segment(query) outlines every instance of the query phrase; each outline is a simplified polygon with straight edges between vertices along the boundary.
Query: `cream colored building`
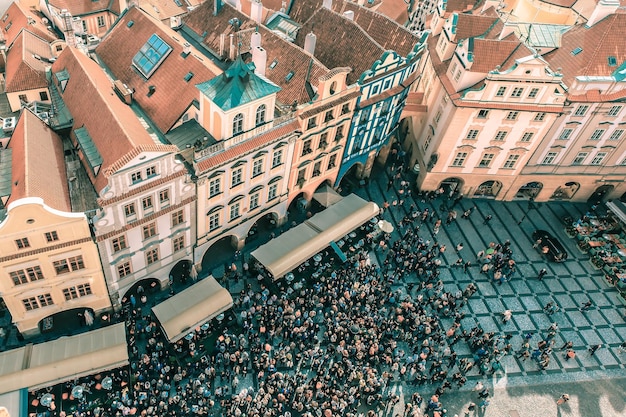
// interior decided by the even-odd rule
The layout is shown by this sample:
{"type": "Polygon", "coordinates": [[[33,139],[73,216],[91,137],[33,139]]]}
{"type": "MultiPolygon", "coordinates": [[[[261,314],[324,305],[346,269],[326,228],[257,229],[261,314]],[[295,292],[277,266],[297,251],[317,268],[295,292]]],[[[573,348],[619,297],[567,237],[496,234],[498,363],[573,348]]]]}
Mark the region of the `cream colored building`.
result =
{"type": "Polygon", "coordinates": [[[12,190],[8,200],[7,216],[0,224],[0,293],[12,317],[12,321],[23,335],[31,335],[54,328],[56,313],[74,310],[77,318],[87,310],[94,316],[111,308],[110,302],[97,247],[92,237],[86,214],[71,212],[61,140],[33,113],[26,109],[22,113],[7,149],[0,152],[12,158],[12,190]]]}

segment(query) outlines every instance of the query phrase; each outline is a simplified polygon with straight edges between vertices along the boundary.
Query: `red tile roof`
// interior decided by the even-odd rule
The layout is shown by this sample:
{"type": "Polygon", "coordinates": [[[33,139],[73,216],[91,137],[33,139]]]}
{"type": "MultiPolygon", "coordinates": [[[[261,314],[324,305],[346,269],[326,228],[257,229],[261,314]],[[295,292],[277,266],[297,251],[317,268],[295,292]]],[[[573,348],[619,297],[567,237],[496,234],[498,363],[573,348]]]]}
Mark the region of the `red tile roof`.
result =
{"type": "Polygon", "coordinates": [[[179,6],[172,0],[139,0],[139,7],[149,15],[165,23],[165,20],[175,16],[180,16],[187,13],[187,9],[181,1],[181,6],[179,6]]]}
{"type": "Polygon", "coordinates": [[[464,12],[472,10],[475,6],[478,7],[482,7],[482,1],[470,0],[447,0],[446,5],[446,15],[453,12],[464,12]]]}
{"type": "Polygon", "coordinates": [[[60,10],[67,9],[72,16],[79,16],[107,10],[112,10],[113,4],[117,2],[114,0],[48,0],[48,3],[52,6],[60,10]]]}
{"type": "Polygon", "coordinates": [[[573,27],[563,34],[561,41],[561,47],[544,55],[544,57],[553,69],[561,68],[564,83],[569,86],[577,76],[610,76],[618,67],[609,65],[608,57],[614,57],[618,66],[626,61],[626,14],[619,12],[608,16],[589,28],[582,24],[573,27]],[[571,53],[578,48],[582,49],[576,54],[571,53]]]}
{"type": "Polygon", "coordinates": [[[405,0],[384,0],[380,2],[380,5],[372,7],[372,10],[382,14],[399,24],[403,25],[407,22],[409,17],[408,12],[408,6],[405,0]]]}
{"type": "Polygon", "coordinates": [[[300,129],[300,123],[296,120],[281,126],[277,127],[249,140],[240,143],[222,152],[207,158],[197,163],[196,172],[200,174],[216,168],[230,161],[233,161],[272,143],[300,129]]]}
{"type": "Polygon", "coordinates": [[[10,202],[27,197],[40,197],[51,207],[62,211],[71,212],[71,206],[65,166],[63,145],[61,139],[42,121],[28,109],[23,109],[8,146],[13,150],[12,176],[13,186],[10,202]]]}
{"type": "Polygon", "coordinates": [[[52,67],[53,74],[65,69],[69,74],[69,79],[62,97],[74,120],[74,128],[85,127],[103,159],[101,171],[95,178],[91,171],[87,170],[98,194],[109,182],[106,177],[120,167],[120,162],[127,163],[129,156],[145,150],[150,151],[173,152],[177,150],[174,146],[157,144],[144,128],[130,107],[123,103],[113,91],[112,83],[102,69],[91,59],[75,48],[66,47],[52,67]]]}
{"type": "MultiPolygon", "coordinates": [[[[486,73],[496,69],[496,66],[502,66],[504,62],[508,60],[513,53],[521,45],[519,41],[515,40],[495,40],[474,38],[473,61],[471,68],[471,72],[486,73]]],[[[525,56],[533,54],[528,52],[525,56]]]]}
{"type": "Polygon", "coordinates": [[[134,90],[133,98],[164,134],[170,130],[194,101],[199,99],[199,93],[195,85],[213,78],[221,72],[208,58],[201,56],[194,48],[186,58],[182,56],[185,41],[181,36],[138,8],[131,8],[117,23],[105,37],[97,48],[96,53],[113,75],[134,90]],[[156,34],[174,49],[171,52],[147,80],[135,69],[132,63],[133,58],[152,34],[156,34]],[[184,78],[190,71],[194,76],[187,82],[184,78]],[[156,90],[148,98],[148,93],[152,85],[156,90]],[[132,25],[128,27],[130,20],[132,25]]]}
{"type": "Polygon", "coordinates": [[[48,41],[52,41],[59,38],[54,31],[47,29],[48,24],[44,24],[42,20],[45,17],[39,11],[27,8],[19,3],[18,1],[14,1],[8,8],[0,21],[0,26],[3,34],[6,41],[6,45],[11,45],[23,29],[27,29],[42,38],[48,41]]]}
{"type": "Polygon", "coordinates": [[[6,92],[17,92],[48,87],[45,75],[45,68],[52,64],[46,60],[52,58],[53,55],[49,43],[28,31],[24,29],[18,36],[7,53],[7,60],[5,76],[6,92]]]}
{"type": "Polygon", "coordinates": [[[480,36],[487,33],[487,32],[499,19],[496,17],[479,15],[459,14],[456,27],[455,39],[457,42],[463,39],[480,36]]]}
{"type": "MultiPolygon", "coordinates": [[[[266,50],[267,59],[265,76],[281,88],[277,95],[278,102],[289,105],[295,101],[299,103],[307,103],[310,99],[305,87],[307,74],[312,85],[317,86],[318,79],[329,72],[328,68],[317,59],[307,54],[298,46],[285,40],[263,26],[259,26],[258,31],[261,35],[261,47],[266,50]],[[292,70],[295,74],[289,81],[286,77],[292,70]],[[270,66],[274,60],[278,62],[272,69],[270,66]]],[[[188,28],[198,35],[207,32],[204,43],[219,56],[220,40],[220,33],[226,34],[226,42],[228,47],[228,36],[233,30],[228,21],[233,18],[238,18],[241,23],[242,45],[249,45],[253,31],[245,30],[256,27],[255,23],[229,5],[225,5],[217,16],[213,15],[212,3],[208,1],[195,9],[183,19],[188,28]]]]}

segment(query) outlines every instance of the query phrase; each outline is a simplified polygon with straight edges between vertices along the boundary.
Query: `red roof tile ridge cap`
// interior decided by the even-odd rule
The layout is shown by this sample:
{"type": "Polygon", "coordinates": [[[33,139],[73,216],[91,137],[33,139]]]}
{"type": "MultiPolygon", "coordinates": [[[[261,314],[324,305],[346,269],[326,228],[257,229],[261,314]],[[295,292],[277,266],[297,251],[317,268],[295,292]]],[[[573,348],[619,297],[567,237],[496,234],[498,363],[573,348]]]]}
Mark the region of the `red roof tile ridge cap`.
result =
{"type": "Polygon", "coordinates": [[[368,32],[355,21],[348,18],[342,14],[329,9],[323,8],[323,7],[316,10],[311,16],[303,25],[304,26],[316,16],[316,14],[321,13],[327,12],[335,15],[347,22],[349,22],[375,45],[378,46],[381,51],[386,51],[386,49],[380,44],[371,36],[370,36],[368,32]]]}

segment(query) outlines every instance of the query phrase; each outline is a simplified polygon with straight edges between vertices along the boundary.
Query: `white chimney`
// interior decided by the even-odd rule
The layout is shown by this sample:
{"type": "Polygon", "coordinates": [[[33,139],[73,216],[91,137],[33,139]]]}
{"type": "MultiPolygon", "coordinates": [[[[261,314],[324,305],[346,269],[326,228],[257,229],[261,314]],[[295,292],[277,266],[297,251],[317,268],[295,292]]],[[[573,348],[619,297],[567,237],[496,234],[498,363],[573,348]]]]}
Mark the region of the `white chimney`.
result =
{"type": "Polygon", "coordinates": [[[258,75],[265,76],[266,65],[267,61],[267,52],[261,46],[257,46],[252,48],[252,60],[255,65],[255,71],[258,75]]]}
{"type": "Polygon", "coordinates": [[[261,35],[259,32],[255,32],[251,35],[250,44],[251,49],[261,46],[261,35]]]}
{"type": "Polygon", "coordinates": [[[187,55],[191,53],[191,45],[187,42],[186,41],[183,45],[183,53],[187,55]]]}
{"type": "Polygon", "coordinates": [[[262,24],[263,8],[263,6],[261,0],[252,0],[251,3],[251,10],[250,14],[251,14],[250,18],[259,24],[262,24]]]}
{"type": "Polygon", "coordinates": [[[586,27],[591,27],[596,23],[603,19],[607,16],[614,13],[619,8],[620,4],[620,0],[600,0],[596,5],[591,15],[586,23],[586,27]]]}
{"type": "Polygon", "coordinates": [[[229,56],[230,60],[234,61],[236,56],[235,44],[234,39],[234,34],[230,34],[229,37],[229,56]]]}
{"type": "Polygon", "coordinates": [[[332,0],[323,0],[323,7],[328,9],[332,9],[332,0]]]}
{"type": "Polygon", "coordinates": [[[353,11],[349,10],[351,11],[346,11],[343,13],[344,17],[350,20],[354,21],[354,11],[353,11]]]}
{"type": "Polygon", "coordinates": [[[306,35],[305,39],[304,48],[305,52],[311,55],[312,56],[314,56],[316,44],[316,35],[311,32],[306,35]]]}

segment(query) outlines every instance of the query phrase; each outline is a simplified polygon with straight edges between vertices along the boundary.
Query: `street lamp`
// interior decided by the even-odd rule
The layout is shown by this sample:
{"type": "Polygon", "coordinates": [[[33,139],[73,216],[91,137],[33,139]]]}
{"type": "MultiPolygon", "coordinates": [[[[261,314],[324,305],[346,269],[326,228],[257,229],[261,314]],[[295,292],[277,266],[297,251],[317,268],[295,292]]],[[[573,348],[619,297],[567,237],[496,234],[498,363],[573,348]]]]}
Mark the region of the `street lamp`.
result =
{"type": "Polygon", "coordinates": [[[521,224],[526,217],[529,212],[533,209],[537,209],[536,205],[534,203],[534,196],[531,196],[528,201],[528,206],[526,211],[523,216],[517,223],[519,225],[521,224]]]}

